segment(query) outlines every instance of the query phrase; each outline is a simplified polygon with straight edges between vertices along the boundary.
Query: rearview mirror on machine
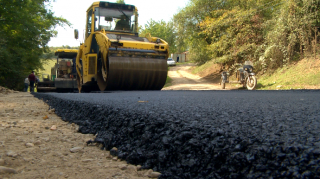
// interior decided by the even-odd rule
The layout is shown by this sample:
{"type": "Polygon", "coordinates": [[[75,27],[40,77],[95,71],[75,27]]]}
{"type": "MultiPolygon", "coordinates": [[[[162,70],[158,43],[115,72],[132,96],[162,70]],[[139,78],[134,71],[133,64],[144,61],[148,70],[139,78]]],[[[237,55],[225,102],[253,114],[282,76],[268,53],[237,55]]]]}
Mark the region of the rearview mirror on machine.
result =
{"type": "Polygon", "coordinates": [[[77,39],[78,39],[78,35],[79,35],[78,29],[75,29],[74,32],[74,38],[77,39]]]}

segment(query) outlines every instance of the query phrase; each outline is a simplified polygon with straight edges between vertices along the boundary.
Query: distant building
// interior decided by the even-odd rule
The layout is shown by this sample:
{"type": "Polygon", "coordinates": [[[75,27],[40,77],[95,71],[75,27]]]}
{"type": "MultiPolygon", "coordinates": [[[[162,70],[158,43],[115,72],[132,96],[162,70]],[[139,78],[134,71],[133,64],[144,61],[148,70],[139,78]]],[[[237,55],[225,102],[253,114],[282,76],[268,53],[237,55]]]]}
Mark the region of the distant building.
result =
{"type": "Polygon", "coordinates": [[[176,53],[172,54],[172,59],[177,62],[185,62],[190,61],[188,59],[189,53],[187,50],[186,52],[180,53],[176,53]]]}

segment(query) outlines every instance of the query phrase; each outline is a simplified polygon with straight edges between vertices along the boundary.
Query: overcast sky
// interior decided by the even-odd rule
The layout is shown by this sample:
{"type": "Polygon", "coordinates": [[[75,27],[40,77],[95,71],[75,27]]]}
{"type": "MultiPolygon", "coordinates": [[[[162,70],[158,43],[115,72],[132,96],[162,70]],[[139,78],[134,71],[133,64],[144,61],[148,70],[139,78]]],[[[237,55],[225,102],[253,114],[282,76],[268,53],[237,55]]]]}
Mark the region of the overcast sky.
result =
{"type": "MultiPolygon", "coordinates": [[[[56,1],[51,3],[51,9],[57,17],[62,17],[68,20],[72,24],[72,28],[67,28],[57,27],[58,35],[49,42],[48,46],[60,46],[64,45],[75,46],[80,46],[80,40],[83,41],[83,32],[85,27],[86,17],[86,11],[91,4],[98,0],[54,0],[56,1]],[[79,29],[79,40],[74,40],[74,29],[79,29]]],[[[147,23],[151,19],[158,21],[163,20],[168,21],[172,19],[173,15],[179,12],[179,10],[185,7],[190,0],[125,0],[125,3],[128,4],[134,5],[138,8],[139,16],[139,25],[143,25],[147,23]]],[[[109,0],[109,2],[116,2],[116,0],[109,0]]]]}

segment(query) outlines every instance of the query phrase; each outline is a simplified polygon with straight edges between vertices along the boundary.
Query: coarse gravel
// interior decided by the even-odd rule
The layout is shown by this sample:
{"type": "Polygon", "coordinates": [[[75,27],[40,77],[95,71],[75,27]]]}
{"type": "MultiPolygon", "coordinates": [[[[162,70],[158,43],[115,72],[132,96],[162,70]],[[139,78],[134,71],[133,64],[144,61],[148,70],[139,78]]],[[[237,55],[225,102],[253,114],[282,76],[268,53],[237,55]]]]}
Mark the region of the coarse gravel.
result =
{"type": "Polygon", "coordinates": [[[111,150],[112,154],[132,164],[140,164],[144,168],[149,168],[161,173],[160,178],[316,178],[320,176],[320,141],[319,137],[320,107],[320,90],[262,91],[246,91],[241,91],[125,91],[102,93],[34,93],[34,96],[47,102],[63,120],[80,125],[79,132],[96,134],[95,142],[103,144],[103,148],[109,150],[115,147],[119,150],[111,150]]]}

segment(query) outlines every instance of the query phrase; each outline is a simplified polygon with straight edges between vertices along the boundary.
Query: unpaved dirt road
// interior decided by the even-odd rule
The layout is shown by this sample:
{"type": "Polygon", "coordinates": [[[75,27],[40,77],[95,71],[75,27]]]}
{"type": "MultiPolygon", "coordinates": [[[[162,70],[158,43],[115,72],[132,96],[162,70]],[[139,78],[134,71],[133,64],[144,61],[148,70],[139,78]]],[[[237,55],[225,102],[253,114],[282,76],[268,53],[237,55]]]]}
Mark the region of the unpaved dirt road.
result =
{"type": "Polygon", "coordinates": [[[21,92],[5,90],[0,86],[0,178],[15,178],[20,179],[51,178],[55,179],[62,178],[82,179],[97,178],[105,179],[110,178],[132,179],[133,178],[149,178],[158,174],[149,170],[140,170],[140,166],[128,165],[126,161],[121,161],[110,155],[109,151],[101,150],[99,146],[93,145],[87,146],[86,141],[96,138],[94,135],[77,133],[78,126],[64,121],[54,113],[54,110],[49,110],[49,106],[44,102],[36,98],[28,92],[21,92]]]}
{"type": "MultiPolygon", "coordinates": [[[[191,68],[196,65],[192,64],[181,64],[172,67],[171,66],[169,72],[168,70],[168,75],[172,80],[172,81],[171,85],[162,89],[163,90],[222,90],[220,85],[219,83],[220,79],[220,75],[216,74],[209,77],[203,77],[191,73],[191,68]]],[[[226,85],[226,90],[231,89],[233,89],[230,85],[226,85]]]]}

